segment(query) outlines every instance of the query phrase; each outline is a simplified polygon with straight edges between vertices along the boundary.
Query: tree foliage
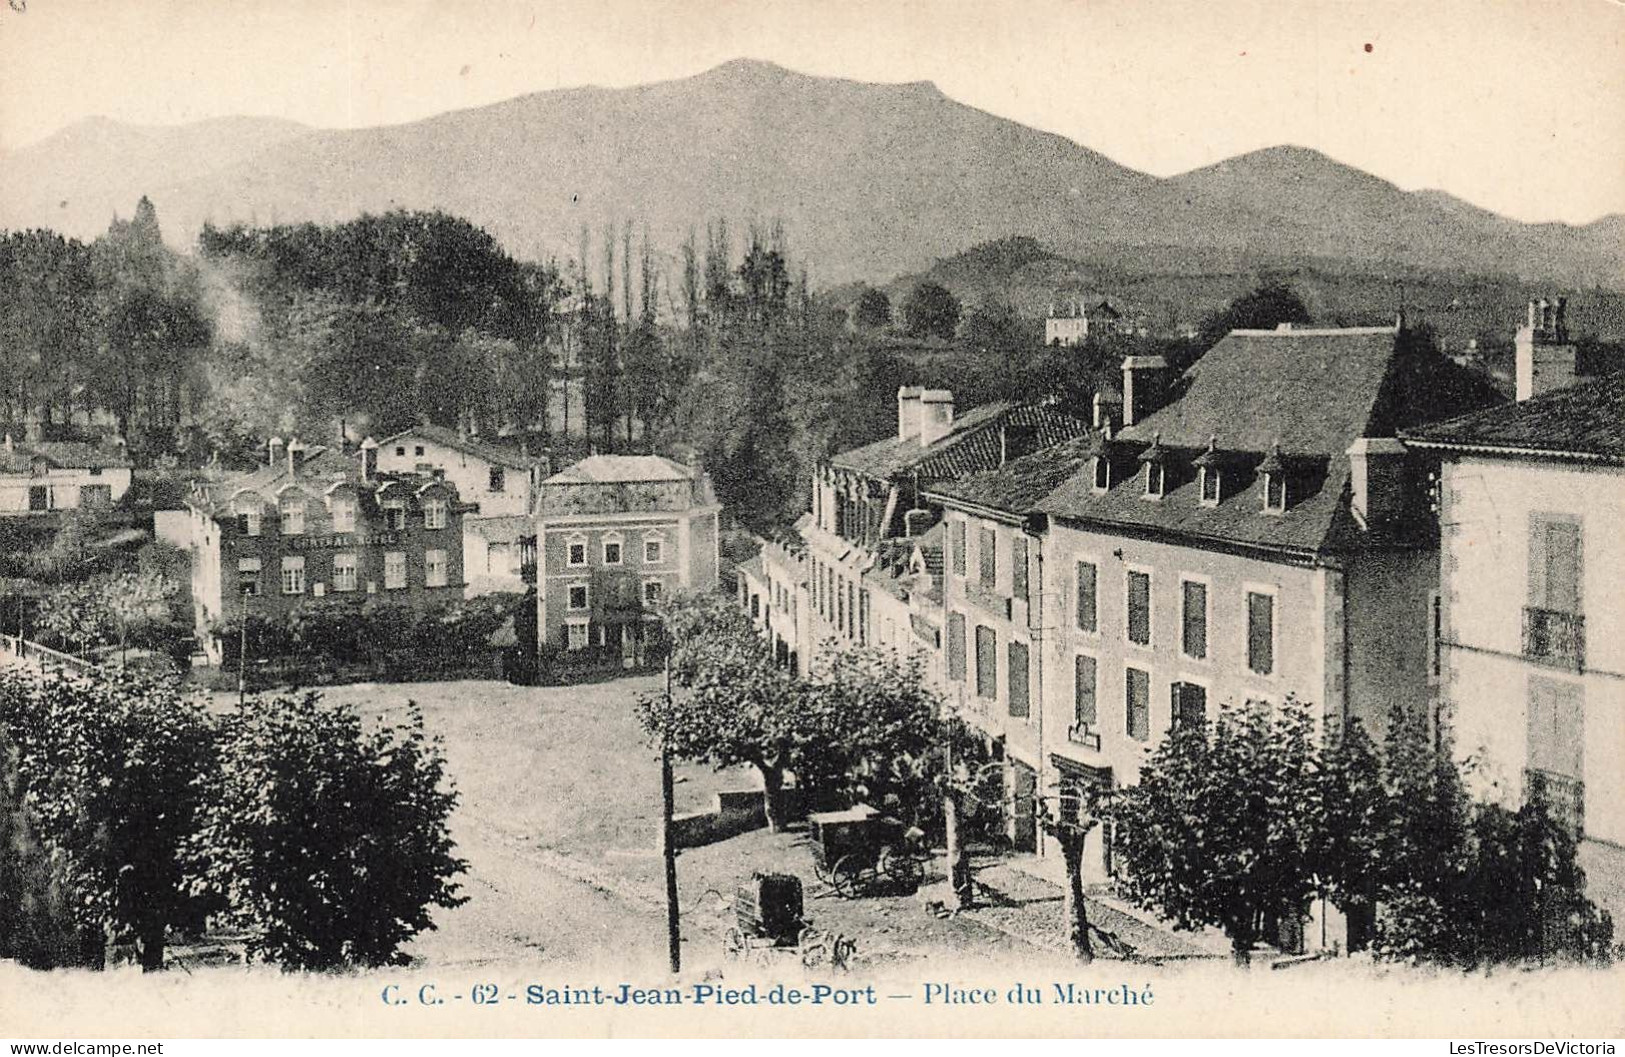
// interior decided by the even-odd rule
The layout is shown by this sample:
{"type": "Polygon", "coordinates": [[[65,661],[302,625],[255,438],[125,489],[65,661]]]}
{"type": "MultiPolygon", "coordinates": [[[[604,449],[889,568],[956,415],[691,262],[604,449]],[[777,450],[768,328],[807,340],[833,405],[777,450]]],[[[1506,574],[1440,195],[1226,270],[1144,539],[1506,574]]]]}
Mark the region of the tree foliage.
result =
{"type": "Polygon", "coordinates": [[[959,300],[943,285],[930,281],[925,281],[916,285],[905,300],[902,310],[906,331],[911,337],[932,337],[944,340],[953,340],[959,324],[962,310],[959,300]]]}
{"type": "Polygon", "coordinates": [[[1206,318],[1200,326],[1200,347],[1209,349],[1233,329],[1275,329],[1279,323],[1305,324],[1311,322],[1309,311],[1297,292],[1290,285],[1278,280],[1269,280],[1255,289],[1232,300],[1223,310],[1206,318]]]}
{"type": "Polygon", "coordinates": [[[433,926],[431,907],[452,908],[466,902],[455,879],[467,866],[456,854],[446,823],[457,799],[446,778],[442,750],[425,732],[421,712],[412,705],[404,723],[366,726],[352,708],[325,705],[316,693],[252,701],[221,722],[218,766],[201,785],[205,803],[201,824],[186,846],[195,892],[221,902],[223,918],[248,933],[250,953],[288,968],[325,970],[404,963],[403,944],[433,926]]]}
{"type": "Polygon", "coordinates": [[[869,330],[878,330],[889,326],[892,321],[892,309],[889,297],[883,290],[871,287],[865,287],[854,306],[853,313],[853,322],[856,327],[869,330]]]}

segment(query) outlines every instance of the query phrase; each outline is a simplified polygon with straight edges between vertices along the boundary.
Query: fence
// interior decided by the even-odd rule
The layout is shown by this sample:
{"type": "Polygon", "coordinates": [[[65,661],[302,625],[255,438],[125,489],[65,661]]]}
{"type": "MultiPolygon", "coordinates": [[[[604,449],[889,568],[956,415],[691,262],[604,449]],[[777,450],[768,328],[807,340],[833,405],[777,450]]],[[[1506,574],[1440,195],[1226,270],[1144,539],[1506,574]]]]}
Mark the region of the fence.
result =
{"type": "Polygon", "coordinates": [[[6,652],[15,658],[44,670],[68,671],[74,674],[87,675],[97,670],[100,666],[94,662],[44,646],[26,639],[19,635],[0,635],[0,640],[6,652]]]}

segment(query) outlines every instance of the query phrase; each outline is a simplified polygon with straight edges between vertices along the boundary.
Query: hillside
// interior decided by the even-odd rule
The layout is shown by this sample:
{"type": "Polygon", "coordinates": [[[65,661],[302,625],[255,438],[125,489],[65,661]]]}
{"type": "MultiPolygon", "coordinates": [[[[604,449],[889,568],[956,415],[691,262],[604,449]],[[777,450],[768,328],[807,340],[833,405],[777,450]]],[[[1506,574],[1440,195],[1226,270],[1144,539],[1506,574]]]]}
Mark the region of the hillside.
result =
{"type": "Polygon", "coordinates": [[[884,279],[1003,235],[1032,235],[1060,253],[1165,270],[1201,271],[1315,256],[1378,266],[1408,266],[1528,275],[1570,284],[1604,281],[1625,286],[1625,220],[1615,216],[1586,227],[1520,224],[1433,192],[1411,193],[1307,149],[1274,147],[1165,180],[1128,169],[1083,146],[955,102],[928,83],[872,84],[802,75],[771,64],[739,60],[689,78],[623,89],[587,87],[545,92],[397,126],[348,130],[309,130],[287,123],[238,118],[158,131],[94,121],[0,158],[0,181],[17,192],[0,201],[0,227],[47,225],[84,237],[102,229],[115,208],[128,211],[141,193],[151,194],[172,240],[185,241],[204,221],[337,220],[394,207],[443,209],[473,219],[522,256],[574,255],[581,231],[632,220],[668,252],[710,217],[784,221],[794,255],[809,264],[815,284],[884,279]]]}

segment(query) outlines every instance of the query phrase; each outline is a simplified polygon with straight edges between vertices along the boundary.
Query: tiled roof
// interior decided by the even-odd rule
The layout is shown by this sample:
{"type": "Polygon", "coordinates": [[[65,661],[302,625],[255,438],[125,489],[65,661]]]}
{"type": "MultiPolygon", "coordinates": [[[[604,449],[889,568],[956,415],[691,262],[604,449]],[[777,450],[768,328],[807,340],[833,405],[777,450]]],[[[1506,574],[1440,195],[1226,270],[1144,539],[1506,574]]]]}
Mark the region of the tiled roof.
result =
{"type": "Polygon", "coordinates": [[[1401,433],[1406,441],[1434,447],[1500,451],[1512,454],[1523,452],[1625,463],[1625,370],[1535,397],[1517,404],[1498,407],[1401,433]]]}
{"type": "Polygon", "coordinates": [[[1075,474],[1086,468],[1096,443],[1096,435],[1083,435],[1011,461],[1002,467],[935,485],[927,495],[952,503],[957,500],[988,509],[1003,511],[1018,516],[1030,509],[1075,474]]]}
{"type": "Polygon", "coordinates": [[[836,467],[852,470],[885,480],[911,470],[930,480],[950,479],[998,465],[1001,453],[1000,425],[1030,430],[1035,444],[1043,447],[1080,434],[1087,429],[1087,422],[1052,404],[1011,404],[1007,402],[994,402],[971,409],[956,419],[949,434],[922,448],[917,436],[900,439],[891,437],[835,455],[830,461],[836,467]]]}
{"type": "Polygon", "coordinates": [[[25,442],[14,440],[8,445],[0,446],[0,471],[11,473],[29,473],[35,458],[41,458],[52,467],[65,469],[126,468],[133,464],[122,448],[100,446],[76,441],[37,441],[25,442]]]}
{"type": "MultiPolygon", "coordinates": [[[[232,497],[243,491],[253,492],[268,500],[288,482],[298,483],[308,491],[320,492],[336,482],[363,483],[359,458],[319,445],[308,448],[296,471],[291,473],[286,457],[250,472],[195,486],[191,503],[207,513],[218,515],[230,509],[232,497]]],[[[389,483],[401,484],[415,491],[419,486],[434,483],[455,491],[455,486],[437,477],[413,473],[380,473],[369,487],[380,488],[389,483]]]]}
{"type": "Polygon", "coordinates": [[[445,447],[464,452],[493,464],[509,467],[528,468],[539,465],[544,461],[541,457],[526,455],[514,449],[485,442],[477,438],[466,436],[456,430],[425,423],[386,438],[378,442],[381,447],[406,438],[420,437],[445,447]]]}
{"type": "Polygon", "coordinates": [[[738,572],[755,581],[765,583],[767,579],[763,562],[759,553],[736,566],[738,572]]]}
{"type": "Polygon", "coordinates": [[[519,515],[505,515],[501,516],[466,518],[464,522],[465,531],[479,536],[489,542],[511,543],[536,533],[534,519],[519,515]]]}
{"type": "Polygon", "coordinates": [[[592,483],[612,483],[693,480],[696,475],[691,468],[664,457],[652,455],[591,455],[547,479],[543,484],[592,483]]]}
{"type": "MultiPolygon", "coordinates": [[[[1340,330],[1234,331],[1187,371],[1172,393],[1173,401],[1123,433],[1111,443],[1112,488],[1096,493],[1091,467],[1085,465],[1034,507],[1051,515],[1128,530],[1314,554],[1372,543],[1407,544],[1424,539],[1428,527],[1416,519],[1361,532],[1348,509],[1348,447],[1361,436],[1392,436],[1394,429],[1485,406],[1500,399],[1492,390],[1444,358],[1418,349],[1391,328],[1357,328],[1340,330]],[[1287,476],[1288,506],[1283,513],[1264,512],[1262,465],[1278,445],[1287,476]],[[1164,494],[1159,500],[1146,497],[1140,456],[1158,434],[1166,453],[1164,494]],[[1221,501],[1213,507],[1200,503],[1196,462],[1212,443],[1221,467],[1221,501]]],[[[983,493],[996,498],[996,485],[983,493]]]]}

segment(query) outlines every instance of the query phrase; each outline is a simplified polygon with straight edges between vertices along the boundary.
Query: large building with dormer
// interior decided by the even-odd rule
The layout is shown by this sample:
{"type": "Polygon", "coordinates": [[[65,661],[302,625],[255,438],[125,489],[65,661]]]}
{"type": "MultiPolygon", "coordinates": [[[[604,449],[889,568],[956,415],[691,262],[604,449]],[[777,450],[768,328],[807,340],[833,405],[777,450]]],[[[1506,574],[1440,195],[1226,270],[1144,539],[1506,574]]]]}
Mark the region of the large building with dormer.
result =
{"type": "Polygon", "coordinates": [[[454,484],[439,475],[379,471],[369,441],[358,454],[274,439],[268,444],[266,464],[251,472],[195,486],[189,500],[193,570],[192,591],[200,639],[207,654],[218,660],[217,628],[246,614],[271,619],[310,604],[357,606],[373,600],[426,609],[462,598],[465,586],[462,553],[463,519],[466,509],[454,484]]]}

